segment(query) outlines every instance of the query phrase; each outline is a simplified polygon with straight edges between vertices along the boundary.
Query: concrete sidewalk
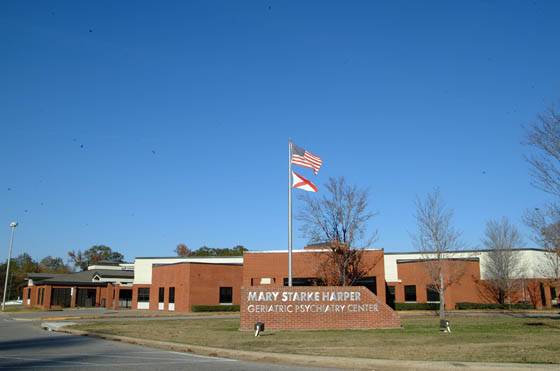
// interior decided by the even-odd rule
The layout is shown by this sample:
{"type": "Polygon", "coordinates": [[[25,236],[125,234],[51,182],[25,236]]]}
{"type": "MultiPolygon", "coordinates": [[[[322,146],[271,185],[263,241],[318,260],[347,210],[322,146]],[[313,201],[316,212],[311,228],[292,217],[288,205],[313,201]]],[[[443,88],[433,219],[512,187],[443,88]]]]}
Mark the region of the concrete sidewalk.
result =
{"type": "Polygon", "coordinates": [[[103,308],[89,308],[85,309],[65,309],[61,311],[41,311],[19,312],[5,312],[11,319],[23,321],[76,321],[80,320],[95,321],[133,320],[154,320],[177,319],[187,319],[208,318],[212,317],[219,318],[239,318],[239,312],[226,313],[222,312],[218,313],[204,312],[197,313],[175,312],[160,312],[136,310],[111,310],[103,308]]]}
{"type": "Polygon", "coordinates": [[[534,364],[471,362],[449,361],[420,361],[392,360],[322,356],[274,353],[266,352],[258,352],[208,347],[195,345],[150,340],[121,336],[100,334],[66,328],[67,322],[55,323],[44,324],[49,330],[77,335],[94,337],[161,349],[191,353],[206,356],[227,358],[248,361],[296,365],[311,367],[322,367],[352,369],[363,369],[384,371],[394,370],[398,371],[415,370],[455,370],[484,371],[490,370],[503,371],[552,370],[560,370],[560,365],[555,364],[551,365],[534,364]]]}

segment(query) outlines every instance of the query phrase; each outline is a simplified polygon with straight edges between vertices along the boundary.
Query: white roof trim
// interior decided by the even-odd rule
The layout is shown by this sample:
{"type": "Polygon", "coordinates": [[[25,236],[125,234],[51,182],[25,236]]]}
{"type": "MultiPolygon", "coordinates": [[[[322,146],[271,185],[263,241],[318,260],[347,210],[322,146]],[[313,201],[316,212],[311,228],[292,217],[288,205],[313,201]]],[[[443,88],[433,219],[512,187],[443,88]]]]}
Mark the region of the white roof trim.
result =
{"type": "MultiPolygon", "coordinates": [[[[243,254],[256,254],[263,253],[267,254],[272,253],[288,253],[287,249],[283,249],[285,250],[274,250],[252,251],[248,251],[243,254]]],[[[332,251],[329,249],[300,249],[296,250],[292,250],[293,253],[304,253],[323,252],[327,252],[332,251]]],[[[365,248],[364,251],[383,251],[383,249],[371,248],[365,248]]]]}

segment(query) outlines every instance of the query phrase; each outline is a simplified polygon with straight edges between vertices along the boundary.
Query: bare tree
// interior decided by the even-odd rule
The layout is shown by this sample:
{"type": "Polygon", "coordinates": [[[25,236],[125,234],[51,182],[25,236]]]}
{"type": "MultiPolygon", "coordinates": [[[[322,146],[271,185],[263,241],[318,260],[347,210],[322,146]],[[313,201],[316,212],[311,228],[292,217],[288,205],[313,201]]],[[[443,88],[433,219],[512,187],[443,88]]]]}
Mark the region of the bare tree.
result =
{"type": "Polygon", "coordinates": [[[325,258],[319,264],[317,274],[324,284],[345,286],[351,285],[368,273],[377,262],[367,262],[364,258],[364,248],[370,246],[375,239],[376,233],[369,234],[368,223],[376,214],[368,210],[368,191],[346,183],[345,177],[330,178],[325,185],[326,194],[321,198],[314,198],[308,195],[300,197],[304,205],[302,210],[296,218],[302,222],[300,230],[304,236],[314,243],[323,243],[328,252],[325,258]]]}
{"type": "Polygon", "coordinates": [[[464,273],[464,269],[461,265],[461,261],[452,261],[453,253],[462,248],[460,240],[461,233],[452,225],[453,211],[447,208],[441,197],[440,192],[437,188],[426,196],[425,200],[416,199],[416,209],[417,233],[412,236],[414,243],[422,254],[427,272],[431,282],[431,288],[439,292],[440,302],[440,320],[445,320],[445,294],[449,287],[458,281],[464,273]]]}
{"type": "Polygon", "coordinates": [[[521,281],[518,279],[524,274],[524,267],[521,260],[521,256],[514,250],[522,246],[523,240],[517,228],[504,217],[499,221],[491,220],[486,223],[485,235],[482,241],[485,248],[489,250],[487,259],[484,267],[487,277],[485,284],[486,288],[492,299],[501,304],[514,301],[514,296],[520,287],[521,281]]]}
{"type": "Polygon", "coordinates": [[[116,251],[113,251],[109,246],[101,245],[95,245],[84,251],[78,250],[68,251],[69,261],[74,264],[75,268],[79,268],[83,270],[87,270],[89,266],[102,262],[123,263],[124,261],[124,255],[116,251]]]}
{"type": "Polygon", "coordinates": [[[527,211],[524,216],[525,222],[534,232],[534,240],[546,250],[546,263],[541,269],[546,277],[560,283],[560,115],[553,107],[538,116],[536,121],[529,128],[526,135],[526,143],[534,151],[526,158],[530,165],[530,172],[532,179],[532,184],[550,195],[552,199],[542,207],[527,211]]]}
{"type": "Polygon", "coordinates": [[[183,243],[179,243],[176,248],[175,251],[178,257],[187,257],[193,255],[193,252],[189,249],[187,245],[183,243]]]}
{"type": "Polygon", "coordinates": [[[533,280],[531,280],[526,282],[526,288],[529,299],[529,300],[535,309],[536,308],[540,305],[541,305],[542,301],[540,289],[540,282],[533,280]]]}
{"type": "Polygon", "coordinates": [[[554,108],[550,108],[545,113],[538,115],[537,121],[530,126],[526,136],[526,142],[534,151],[527,159],[531,167],[532,184],[538,188],[552,195],[557,198],[560,198],[560,114],[557,113],[554,108]]]}
{"type": "Polygon", "coordinates": [[[545,210],[537,209],[525,212],[524,219],[525,223],[533,230],[533,240],[541,246],[545,251],[545,261],[538,268],[541,275],[549,280],[553,282],[560,282],[560,215],[556,215],[560,210],[557,210],[553,207],[547,207],[545,210]]]}

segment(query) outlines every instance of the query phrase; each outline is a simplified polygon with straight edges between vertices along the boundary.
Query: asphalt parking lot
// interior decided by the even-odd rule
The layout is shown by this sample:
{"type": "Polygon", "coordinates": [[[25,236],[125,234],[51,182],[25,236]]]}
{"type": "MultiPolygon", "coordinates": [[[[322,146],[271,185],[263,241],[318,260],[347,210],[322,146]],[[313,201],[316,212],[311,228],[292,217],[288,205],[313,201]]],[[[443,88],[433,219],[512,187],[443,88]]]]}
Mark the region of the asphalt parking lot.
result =
{"type": "Polygon", "coordinates": [[[0,313],[0,369],[57,369],[72,370],[95,369],[141,370],[253,370],[314,370],[310,368],[304,368],[270,364],[247,362],[215,357],[209,357],[177,352],[160,350],[134,345],[81,336],[76,336],[42,330],[36,321],[17,321],[0,313]]]}

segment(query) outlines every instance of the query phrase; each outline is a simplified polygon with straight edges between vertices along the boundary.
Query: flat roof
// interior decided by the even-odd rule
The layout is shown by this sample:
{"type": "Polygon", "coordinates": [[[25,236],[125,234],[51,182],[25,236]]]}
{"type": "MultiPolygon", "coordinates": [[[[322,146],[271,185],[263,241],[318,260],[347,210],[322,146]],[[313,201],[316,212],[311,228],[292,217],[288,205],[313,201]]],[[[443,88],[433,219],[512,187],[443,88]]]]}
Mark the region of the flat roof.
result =
{"type": "MultiPolygon", "coordinates": [[[[438,260],[436,259],[432,259],[428,258],[426,259],[398,259],[396,260],[397,264],[408,263],[425,262],[438,260]]],[[[441,260],[452,261],[479,261],[479,257],[449,257],[451,258],[445,258],[441,260]]]]}
{"type": "Polygon", "coordinates": [[[190,262],[186,261],[186,262],[163,263],[159,263],[153,264],[153,267],[157,267],[168,266],[184,264],[192,264],[211,265],[215,266],[217,265],[238,266],[243,266],[243,263],[227,263],[221,262],[223,263],[217,262],[219,263],[203,262],[190,262]]]}
{"type": "MultiPolygon", "coordinates": [[[[295,250],[292,250],[293,253],[308,253],[323,252],[327,252],[332,251],[329,249],[299,249],[295,250]]],[[[271,250],[253,251],[249,251],[245,252],[245,254],[256,253],[288,253],[287,249],[282,249],[284,250],[271,250]]],[[[365,248],[362,250],[367,251],[383,251],[383,249],[375,248],[365,248]]]]}
{"type": "MultiPolygon", "coordinates": [[[[407,252],[385,252],[385,255],[396,255],[417,254],[433,254],[434,252],[409,251],[407,252]]],[[[452,251],[448,252],[449,254],[460,253],[486,252],[493,251],[489,249],[469,249],[467,250],[460,250],[452,251]]],[[[517,251],[539,251],[543,252],[547,250],[540,248],[518,248],[512,250],[517,251]]]]}
{"type": "Polygon", "coordinates": [[[236,259],[244,257],[241,255],[236,255],[234,256],[189,256],[185,257],[177,256],[173,256],[153,257],[137,257],[134,259],[205,259],[210,258],[210,259],[214,258],[219,259],[236,259]]]}

